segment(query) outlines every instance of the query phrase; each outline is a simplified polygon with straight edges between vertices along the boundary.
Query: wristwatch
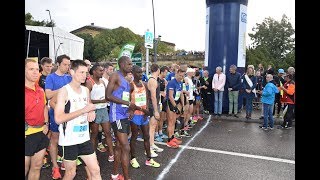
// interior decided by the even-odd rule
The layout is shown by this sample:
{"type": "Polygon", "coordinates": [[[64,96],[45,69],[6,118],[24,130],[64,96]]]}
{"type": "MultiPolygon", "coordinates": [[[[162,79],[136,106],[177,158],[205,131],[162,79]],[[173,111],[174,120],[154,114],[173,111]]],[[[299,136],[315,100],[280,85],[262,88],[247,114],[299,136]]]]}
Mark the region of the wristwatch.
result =
{"type": "Polygon", "coordinates": [[[44,125],[49,125],[49,122],[44,122],[44,125]]]}

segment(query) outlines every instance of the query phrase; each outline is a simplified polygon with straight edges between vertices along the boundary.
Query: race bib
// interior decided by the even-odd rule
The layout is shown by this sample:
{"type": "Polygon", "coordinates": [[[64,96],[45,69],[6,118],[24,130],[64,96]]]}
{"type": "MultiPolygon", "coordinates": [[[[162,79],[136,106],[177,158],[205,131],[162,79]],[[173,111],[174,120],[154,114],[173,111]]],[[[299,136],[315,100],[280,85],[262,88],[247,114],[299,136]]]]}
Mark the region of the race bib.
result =
{"type": "Polygon", "coordinates": [[[76,126],[74,126],[73,131],[74,132],[78,132],[76,133],[83,132],[84,132],[88,130],[88,125],[82,125],[84,126],[78,125],[76,126]]]}
{"type": "MultiPolygon", "coordinates": [[[[130,97],[129,92],[126,92],[124,91],[122,95],[122,100],[127,101],[129,101],[129,95],[130,97]]],[[[128,107],[128,106],[123,104],[122,107],[128,107]]]]}
{"type": "Polygon", "coordinates": [[[187,89],[186,90],[186,85],[187,84],[183,83],[182,90],[186,91],[187,89]]]}
{"type": "Polygon", "coordinates": [[[175,101],[179,100],[181,92],[182,91],[176,91],[175,98],[174,99],[175,101]]]}
{"type": "Polygon", "coordinates": [[[146,93],[136,93],[135,96],[135,104],[140,107],[145,106],[146,106],[146,93]]]}

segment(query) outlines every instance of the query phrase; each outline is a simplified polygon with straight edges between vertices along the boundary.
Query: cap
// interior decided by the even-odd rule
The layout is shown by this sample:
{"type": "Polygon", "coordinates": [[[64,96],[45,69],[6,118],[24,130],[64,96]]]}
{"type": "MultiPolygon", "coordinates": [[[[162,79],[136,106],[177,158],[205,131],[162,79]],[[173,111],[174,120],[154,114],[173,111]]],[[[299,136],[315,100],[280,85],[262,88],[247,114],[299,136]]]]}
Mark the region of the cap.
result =
{"type": "Polygon", "coordinates": [[[278,69],[278,73],[283,74],[284,73],[284,69],[278,69]]]}
{"type": "Polygon", "coordinates": [[[192,68],[187,68],[187,69],[186,73],[190,72],[194,72],[196,71],[192,68]]]}

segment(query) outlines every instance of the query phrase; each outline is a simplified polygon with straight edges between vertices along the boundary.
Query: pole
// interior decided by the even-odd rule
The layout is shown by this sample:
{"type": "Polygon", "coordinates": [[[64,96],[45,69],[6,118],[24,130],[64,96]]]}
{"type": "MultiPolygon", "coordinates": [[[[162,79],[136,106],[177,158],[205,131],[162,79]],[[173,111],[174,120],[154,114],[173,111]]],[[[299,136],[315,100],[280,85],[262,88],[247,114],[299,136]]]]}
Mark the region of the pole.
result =
{"type": "MultiPolygon", "coordinates": [[[[55,53],[56,50],[55,45],[54,31],[53,24],[51,16],[50,10],[47,9],[46,11],[50,12],[49,13],[50,20],[52,29],[53,39],[54,51],[53,52],[55,53]]],[[[54,62],[56,61],[56,54],[54,54],[54,62]]]]}
{"type": "Polygon", "coordinates": [[[155,21],[154,8],[154,4],[153,0],[152,0],[152,4],[153,18],[154,33],[154,42],[153,40],[154,44],[154,62],[157,63],[157,48],[156,45],[157,47],[156,43],[157,45],[156,41],[157,41],[155,37],[156,37],[155,28],[155,21]]]}
{"type": "Polygon", "coordinates": [[[30,43],[30,37],[31,31],[29,29],[28,38],[27,51],[26,59],[27,58],[28,58],[29,51],[30,43]]]}
{"type": "Polygon", "coordinates": [[[146,48],[146,74],[148,77],[149,73],[149,48],[146,48]]]}
{"type": "Polygon", "coordinates": [[[59,49],[61,44],[62,44],[64,43],[60,43],[58,46],[58,47],[55,53],[57,56],[57,52],[59,49]]]}

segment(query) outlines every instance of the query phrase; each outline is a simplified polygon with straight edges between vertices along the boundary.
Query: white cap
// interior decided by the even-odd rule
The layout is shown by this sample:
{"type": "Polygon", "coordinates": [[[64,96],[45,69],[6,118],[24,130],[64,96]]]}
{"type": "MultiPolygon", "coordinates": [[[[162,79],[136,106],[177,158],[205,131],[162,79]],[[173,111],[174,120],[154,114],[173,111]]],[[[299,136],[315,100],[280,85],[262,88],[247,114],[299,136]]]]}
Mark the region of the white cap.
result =
{"type": "Polygon", "coordinates": [[[194,72],[196,71],[192,68],[187,68],[187,69],[186,73],[190,72],[194,72]]]}

